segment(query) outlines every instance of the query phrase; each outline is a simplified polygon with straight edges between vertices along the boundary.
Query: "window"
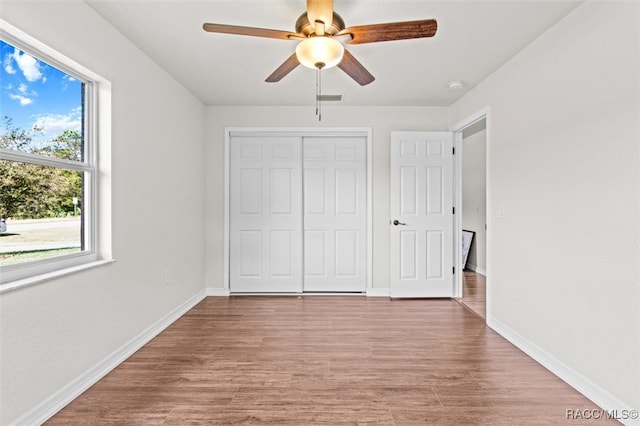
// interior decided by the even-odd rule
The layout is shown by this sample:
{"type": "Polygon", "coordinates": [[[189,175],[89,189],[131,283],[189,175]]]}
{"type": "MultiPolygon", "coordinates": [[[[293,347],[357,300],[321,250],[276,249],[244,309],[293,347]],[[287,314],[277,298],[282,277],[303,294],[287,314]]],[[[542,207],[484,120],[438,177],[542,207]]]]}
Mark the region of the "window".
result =
{"type": "Polygon", "coordinates": [[[98,208],[97,129],[96,129],[98,82],[79,66],[49,49],[44,54],[41,43],[36,47],[10,31],[11,27],[0,20],[0,59],[3,65],[0,74],[0,195],[0,291],[6,287],[6,283],[37,277],[99,260],[97,238],[98,208]]]}

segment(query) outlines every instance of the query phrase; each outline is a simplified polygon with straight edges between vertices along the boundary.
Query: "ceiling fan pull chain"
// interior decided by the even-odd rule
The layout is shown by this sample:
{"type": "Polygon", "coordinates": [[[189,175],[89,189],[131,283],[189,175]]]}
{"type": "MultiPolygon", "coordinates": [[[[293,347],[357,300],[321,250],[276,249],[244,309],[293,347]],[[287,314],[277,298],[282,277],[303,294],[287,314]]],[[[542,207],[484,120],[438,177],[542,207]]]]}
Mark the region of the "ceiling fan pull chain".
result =
{"type": "Polygon", "coordinates": [[[316,73],[316,114],[320,123],[322,114],[321,107],[322,109],[321,102],[321,95],[322,91],[321,84],[321,71],[322,67],[318,67],[316,73]]]}
{"type": "Polygon", "coordinates": [[[322,71],[322,68],[319,68],[318,71],[318,96],[317,94],[319,109],[319,117],[318,115],[319,122],[321,122],[322,114],[322,96],[321,98],[322,92],[322,79],[321,75],[322,71]]]}

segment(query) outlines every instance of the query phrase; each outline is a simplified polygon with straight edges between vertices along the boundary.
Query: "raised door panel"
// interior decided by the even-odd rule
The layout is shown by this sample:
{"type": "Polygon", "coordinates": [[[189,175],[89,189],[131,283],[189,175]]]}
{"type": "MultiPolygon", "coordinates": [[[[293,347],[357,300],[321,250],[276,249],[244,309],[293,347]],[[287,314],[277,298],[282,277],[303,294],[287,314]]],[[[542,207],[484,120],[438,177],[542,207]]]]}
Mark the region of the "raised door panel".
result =
{"type": "Polygon", "coordinates": [[[244,278],[263,278],[262,257],[262,230],[239,230],[238,232],[237,251],[239,255],[239,267],[238,276],[244,278]]]}
{"type": "Polygon", "coordinates": [[[262,169],[258,168],[239,168],[237,172],[239,176],[239,183],[240,187],[237,193],[240,199],[239,211],[237,212],[243,215],[259,215],[262,213],[261,209],[262,205],[261,201],[262,175],[262,169]]]}
{"type": "Polygon", "coordinates": [[[326,215],[326,201],[327,197],[326,192],[326,171],[323,169],[304,169],[304,186],[306,195],[304,198],[305,214],[314,215],[326,215]]]}
{"type": "Polygon", "coordinates": [[[417,263],[417,256],[419,252],[417,244],[418,240],[415,230],[409,231],[403,231],[405,230],[399,232],[400,242],[399,246],[400,254],[399,252],[400,262],[399,266],[400,268],[400,279],[407,280],[412,280],[418,278],[417,263]]]}
{"type": "Polygon", "coordinates": [[[324,230],[310,230],[308,229],[304,231],[304,248],[305,280],[309,277],[322,278],[326,278],[328,275],[327,252],[327,232],[324,230]]]}
{"type": "Polygon", "coordinates": [[[351,168],[347,169],[339,169],[335,170],[335,198],[335,214],[338,216],[357,216],[358,212],[358,175],[357,177],[358,170],[355,168],[351,168]]]}
{"type": "Polygon", "coordinates": [[[358,230],[337,230],[335,233],[335,261],[335,276],[342,278],[357,278],[359,272],[358,255],[358,230]]]}

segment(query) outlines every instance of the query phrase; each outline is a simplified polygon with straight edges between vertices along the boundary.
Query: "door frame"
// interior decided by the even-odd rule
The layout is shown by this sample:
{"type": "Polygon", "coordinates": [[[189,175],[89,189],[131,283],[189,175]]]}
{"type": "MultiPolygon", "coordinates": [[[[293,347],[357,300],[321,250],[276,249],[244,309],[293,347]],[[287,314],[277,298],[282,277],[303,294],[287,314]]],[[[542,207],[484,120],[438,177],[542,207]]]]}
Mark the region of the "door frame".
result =
{"type": "MultiPolygon", "coordinates": [[[[373,270],[373,220],[373,172],[372,168],[373,162],[372,137],[373,132],[371,127],[242,127],[225,127],[224,168],[224,287],[224,293],[230,294],[230,166],[230,145],[232,136],[275,136],[306,137],[364,137],[366,141],[366,218],[367,222],[366,229],[366,283],[365,294],[372,292],[373,278],[372,274],[373,270]]],[[[287,294],[298,295],[302,293],[284,293],[287,294]]],[[[279,293],[268,293],[273,296],[279,293]]],[[[325,296],[329,293],[321,293],[325,296]]]]}
{"type": "Polygon", "coordinates": [[[490,165],[491,116],[490,106],[486,106],[450,127],[450,131],[454,134],[454,146],[456,155],[454,155],[454,203],[458,208],[459,214],[454,215],[454,263],[456,273],[454,277],[455,283],[454,293],[457,298],[462,297],[463,285],[463,271],[461,247],[460,243],[462,236],[462,183],[463,131],[469,127],[484,119],[486,126],[486,144],[485,149],[486,159],[485,163],[486,179],[486,264],[486,319],[491,317],[491,290],[490,279],[492,268],[492,236],[493,223],[492,219],[490,165]]]}

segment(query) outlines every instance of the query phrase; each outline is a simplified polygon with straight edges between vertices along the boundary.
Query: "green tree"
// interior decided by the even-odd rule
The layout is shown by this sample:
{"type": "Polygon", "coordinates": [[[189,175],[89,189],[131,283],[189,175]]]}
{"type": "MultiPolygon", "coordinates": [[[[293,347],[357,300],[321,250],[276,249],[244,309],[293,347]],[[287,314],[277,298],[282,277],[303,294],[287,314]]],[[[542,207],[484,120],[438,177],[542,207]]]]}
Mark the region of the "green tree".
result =
{"type": "Polygon", "coordinates": [[[51,155],[63,159],[78,161],[82,161],[82,139],[80,133],[76,130],[64,130],[63,133],[52,139],[50,144],[46,147],[40,150],[42,155],[51,155]]]}
{"type": "MultiPolygon", "coordinates": [[[[1,160],[0,165],[0,213],[3,217],[24,218],[40,218],[66,216],[74,212],[73,197],[81,197],[83,180],[81,172],[55,167],[1,160]]],[[[34,133],[42,129],[23,130],[15,127],[11,118],[4,116],[1,123],[0,148],[15,150],[76,161],[82,159],[82,139],[78,131],[68,129],[41,147],[36,147],[33,143],[34,133]]]]}
{"type": "Polygon", "coordinates": [[[0,148],[16,150],[25,152],[29,152],[33,141],[33,131],[28,131],[18,128],[13,125],[13,118],[4,115],[0,124],[2,131],[0,135],[0,148]]]}

